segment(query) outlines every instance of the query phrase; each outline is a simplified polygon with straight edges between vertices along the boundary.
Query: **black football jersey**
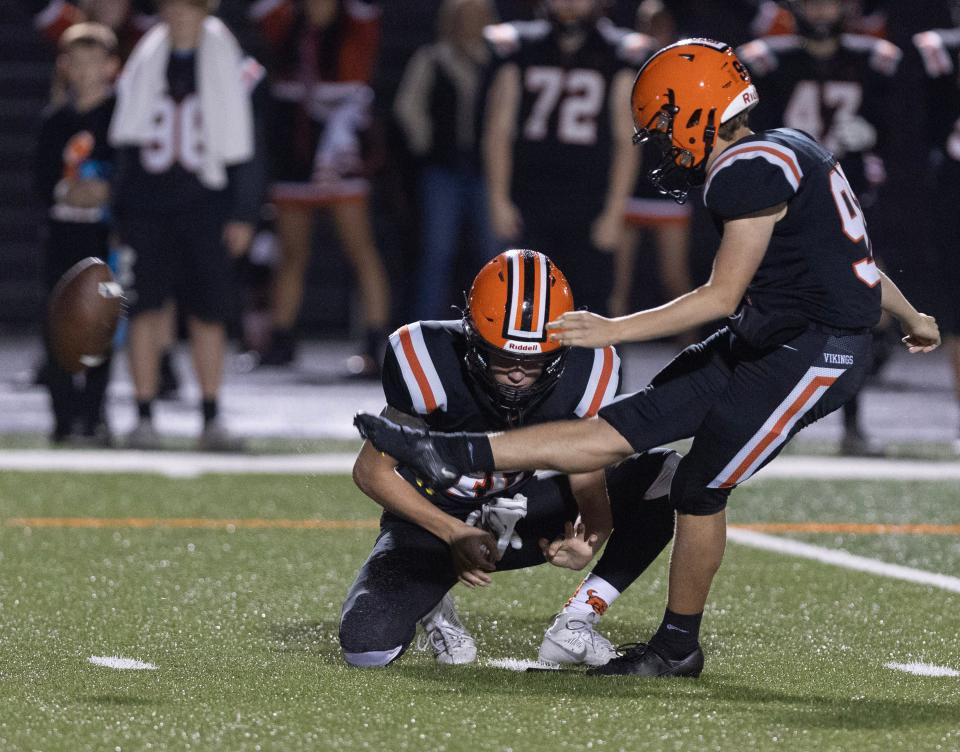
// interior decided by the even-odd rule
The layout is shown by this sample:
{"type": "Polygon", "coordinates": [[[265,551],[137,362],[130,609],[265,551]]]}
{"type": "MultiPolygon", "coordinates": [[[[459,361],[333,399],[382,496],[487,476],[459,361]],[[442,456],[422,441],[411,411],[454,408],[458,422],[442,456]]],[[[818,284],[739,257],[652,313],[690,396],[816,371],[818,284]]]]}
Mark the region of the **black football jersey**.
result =
{"type": "Polygon", "coordinates": [[[858,201],[836,158],[804,132],[782,128],[756,133],[727,148],[710,167],[704,188],[704,202],[718,221],[746,215],[786,202],[789,211],[776,225],[765,255],[749,287],[743,304],[731,325],[751,343],[764,346],[781,333],[803,328],[809,322],[844,329],[859,329],[875,326],[880,316],[880,276],[873,260],[865,220],[858,201]]]}
{"type": "Polygon", "coordinates": [[[608,19],[602,18],[589,28],[581,46],[569,54],[561,49],[557,27],[546,20],[506,23],[487,28],[484,35],[494,50],[494,65],[516,64],[520,73],[521,97],[513,153],[513,194],[557,200],[569,196],[597,195],[599,203],[604,200],[611,155],[610,85],[615,75],[624,68],[636,70],[657,47],[650,37],[616,27],[608,19]]]}
{"type": "Polygon", "coordinates": [[[757,131],[783,126],[807,132],[839,158],[855,191],[862,192],[869,184],[882,182],[882,167],[867,156],[880,149],[888,120],[887,109],[892,81],[902,57],[900,49],[888,41],[867,36],[842,34],[837,52],[830,58],[821,60],[809,54],[800,36],[773,36],[754,40],[738,49],[737,54],[749,68],[761,100],[751,115],[751,125],[757,131]],[[876,140],[863,148],[847,149],[842,132],[844,122],[852,118],[861,118],[876,130],[876,140]]]}
{"type": "MultiPolygon", "coordinates": [[[[476,396],[474,386],[463,362],[467,345],[461,321],[422,321],[403,326],[391,335],[384,362],[382,382],[387,404],[399,411],[422,419],[430,429],[446,432],[467,431],[480,432],[504,428],[476,396]]],[[[524,425],[593,416],[617,394],[620,378],[620,359],[613,346],[595,349],[571,348],[567,355],[563,372],[550,394],[524,417],[524,425]]],[[[430,494],[438,506],[475,505],[490,497],[515,494],[534,474],[529,472],[496,473],[464,475],[442,494],[430,494]]],[[[413,484],[418,485],[412,472],[401,466],[400,474],[413,484]]]]}
{"type": "Polygon", "coordinates": [[[927,31],[914,35],[913,41],[922,58],[924,69],[929,80],[927,118],[930,143],[935,148],[941,151],[953,162],[960,162],[960,28],[927,31]]]}

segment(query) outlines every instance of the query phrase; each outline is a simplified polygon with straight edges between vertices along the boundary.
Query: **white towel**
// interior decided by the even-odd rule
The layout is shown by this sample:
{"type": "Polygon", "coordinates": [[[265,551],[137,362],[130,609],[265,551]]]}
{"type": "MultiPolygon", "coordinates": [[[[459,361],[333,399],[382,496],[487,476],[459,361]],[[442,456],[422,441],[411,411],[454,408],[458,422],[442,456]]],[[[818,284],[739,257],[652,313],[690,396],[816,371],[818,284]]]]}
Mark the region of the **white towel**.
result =
{"type": "MultiPolygon", "coordinates": [[[[197,53],[197,85],[201,116],[204,150],[198,177],[210,189],[223,189],[227,184],[226,166],[245,162],[253,157],[253,116],[248,88],[242,79],[242,52],[233,35],[219,19],[209,16],[204,22],[197,53]]],[[[166,71],[170,53],[169,29],[165,24],[160,24],[144,36],[132,53],[117,84],[117,104],[110,128],[109,141],[114,146],[142,145],[150,140],[153,119],[159,103],[167,90],[166,71]]]]}

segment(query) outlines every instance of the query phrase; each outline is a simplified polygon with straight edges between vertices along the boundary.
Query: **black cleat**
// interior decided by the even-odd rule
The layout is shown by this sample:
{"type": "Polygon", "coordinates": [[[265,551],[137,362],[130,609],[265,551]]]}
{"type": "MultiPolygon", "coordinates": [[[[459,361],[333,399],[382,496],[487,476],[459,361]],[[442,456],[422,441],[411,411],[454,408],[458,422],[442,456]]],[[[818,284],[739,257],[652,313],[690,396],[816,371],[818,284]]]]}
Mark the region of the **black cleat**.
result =
{"type": "Polygon", "coordinates": [[[597,676],[631,675],[645,677],[700,677],[704,664],[704,654],[699,646],[684,658],[677,660],[670,659],[663,656],[646,643],[633,643],[623,646],[626,652],[604,665],[588,670],[587,674],[597,676]]]}
{"type": "Polygon", "coordinates": [[[441,456],[434,437],[429,431],[402,426],[381,416],[360,412],[354,416],[354,423],[362,437],[368,440],[380,451],[391,456],[402,464],[409,467],[426,480],[435,488],[444,489],[453,485],[463,473],[451,462],[441,456]]]}

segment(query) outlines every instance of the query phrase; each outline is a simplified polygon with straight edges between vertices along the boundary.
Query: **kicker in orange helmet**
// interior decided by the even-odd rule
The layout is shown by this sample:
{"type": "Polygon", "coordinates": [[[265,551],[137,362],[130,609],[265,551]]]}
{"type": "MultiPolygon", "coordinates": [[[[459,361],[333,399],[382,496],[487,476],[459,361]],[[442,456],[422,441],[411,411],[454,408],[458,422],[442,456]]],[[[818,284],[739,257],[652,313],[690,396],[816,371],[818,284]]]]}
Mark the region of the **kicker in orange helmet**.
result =
{"type": "Polygon", "coordinates": [[[706,163],[714,147],[719,126],[758,103],[759,98],[746,67],[739,61],[729,45],[708,39],[685,39],[664,48],[653,55],[639,71],[632,90],[631,103],[635,126],[635,143],[652,142],[662,150],[662,160],[646,175],[660,191],[682,203],[691,187],[704,183],[706,163]]]}
{"type": "Polygon", "coordinates": [[[567,348],[549,340],[546,323],[573,309],[573,296],[565,276],[544,254],[532,250],[512,249],[501,253],[486,264],[477,275],[468,294],[464,322],[468,345],[465,360],[468,372],[496,411],[512,422],[519,422],[523,412],[547,396],[562,372],[567,348]],[[500,364],[518,363],[527,368],[542,367],[541,375],[530,386],[518,387],[498,383],[489,369],[494,362],[500,364]]]}

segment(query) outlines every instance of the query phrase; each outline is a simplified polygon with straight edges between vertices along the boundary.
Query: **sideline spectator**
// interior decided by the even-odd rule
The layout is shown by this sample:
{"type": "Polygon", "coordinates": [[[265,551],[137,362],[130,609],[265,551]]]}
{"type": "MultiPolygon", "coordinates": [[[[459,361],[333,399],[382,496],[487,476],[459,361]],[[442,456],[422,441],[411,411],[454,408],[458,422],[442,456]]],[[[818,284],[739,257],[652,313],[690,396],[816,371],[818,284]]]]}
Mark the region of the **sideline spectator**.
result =
{"type": "Polygon", "coordinates": [[[416,319],[449,319],[448,304],[462,226],[468,225],[472,231],[472,248],[477,266],[494,256],[496,245],[489,227],[486,190],[479,159],[476,112],[482,69],[490,57],[483,39],[483,28],[495,21],[491,0],[445,0],[438,16],[438,42],[420,47],[408,63],[394,103],[394,113],[405,134],[410,151],[423,161],[419,184],[423,224],[423,242],[414,312],[416,319]]]}
{"type": "Polygon", "coordinates": [[[219,397],[226,344],[225,323],[232,312],[231,256],[243,255],[249,245],[259,212],[260,196],[251,92],[263,71],[252,59],[244,60],[237,42],[221,21],[208,15],[210,8],[206,0],[165,0],[160,7],[161,21],[137,45],[119,81],[117,107],[110,131],[111,142],[120,149],[117,201],[121,238],[134,252],[129,339],[130,360],[140,420],[127,441],[132,447],[153,448],[159,445],[152,409],[158,386],[158,363],[165,332],[164,304],[173,297],[187,316],[193,361],[202,397],[203,428],[198,447],[207,450],[236,450],[243,444],[226,431],[219,417],[219,397]]]}
{"type": "MultiPolygon", "coordinates": [[[[956,397],[960,405],[960,291],[960,209],[960,90],[958,67],[960,63],[960,25],[956,28],[930,30],[916,34],[912,39],[920,54],[927,77],[927,117],[926,128],[933,172],[932,235],[939,284],[938,317],[946,335],[945,341],[953,372],[956,397]]],[[[955,453],[960,455],[960,427],[953,444],[955,453]]],[[[960,7],[956,13],[960,23],[960,7]]]]}
{"type": "MultiPolygon", "coordinates": [[[[614,316],[626,315],[637,307],[632,297],[634,286],[634,273],[638,242],[642,232],[653,234],[657,256],[657,270],[663,295],[669,300],[680,296],[692,289],[690,269],[690,233],[691,207],[690,203],[680,204],[656,190],[642,174],[638,180],[632,196],[628,201],[625,216],[626,225],[621,242],[617,247],[614,264],[614,285],[610,303],[610,314],[614,316]]],[[[644,0],[637,9],[637,29],[655,39],[657,47],[663,47],[677,40],[675,20],[660,0],[644,0]]],[[[694,333],[689,333],[683,343],[692,344],[694,333]]]]}
{"type": "Polygon", "coordinates": [[[612,284],[612,252],[621,238],[625,203],[636,181],[638,157],[632,146],[633,129],[628,96],[638,66],[652,51],[653,39],[615,27],[608,19],[600,18],[600,0],[548,0],[546,19],[493,25],[484,32],[498,59],[486,104],[483,148],[493,230],[500,240],[530,248],[549,248],[556,263],[565,269],[577,293],[577,305],[605,313],[612,284]]]}
{"type": "Polygon", "coordinates": [[[355,376],[377,377],[380,353],[385,345],[390,309],[390,292],[386,272],[375,242],[368,206],[369,183],[364,158],[364,140],[369,123],[373,92],[370,85],[380,34],[380,7],[357,0],[306,0],[301,4],[283,0],[260,0],[251,11],[269,47],[273,118],[269,132],[272,169],[271,201],[276,205],[276,228],[282,254],[275,275],[272,298],[272,343],[261,359],[263,365],[288,365],[295,359],[295,327],[302,300],[305,276],[311,251],[316,209],[325,208],[331,212],[342,248],[351,265],[360,288],[365,332],[365,352],[347,362],[355,376]]]}
{"type": "MultiPolygon", "coordinates": [[[[110,184],[114,155],[106,137],[114,108],[113,83],[119,69],[116,37],[109,28],[101,24],[86,22],[71,26],[59,36],[57,69],[65,84],[66,101],[46,112],[41,128],[36,155],[36,187],[41,198],[48,207],[43,268],[45,286],[48,294],[63,274],[79,260],[92,256],[106,261],[109,254],[110,212],[110,184]]],[[[53,444],[66,442],[110,446],[111,436],[105,417],[104,404],[112,358],[108,354],[103,362],[75,376],[63,370],[51,356],[48,343],[45,382],[50,394],[55,425],[51,437],[53,444]]]]}

